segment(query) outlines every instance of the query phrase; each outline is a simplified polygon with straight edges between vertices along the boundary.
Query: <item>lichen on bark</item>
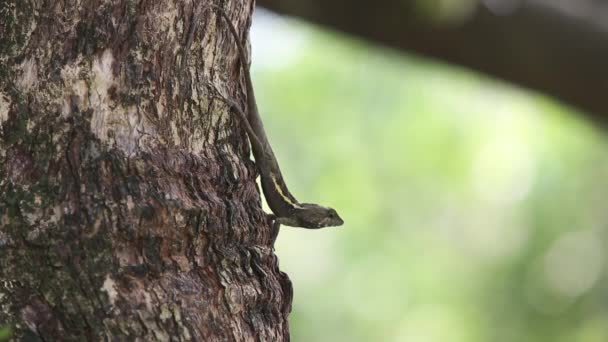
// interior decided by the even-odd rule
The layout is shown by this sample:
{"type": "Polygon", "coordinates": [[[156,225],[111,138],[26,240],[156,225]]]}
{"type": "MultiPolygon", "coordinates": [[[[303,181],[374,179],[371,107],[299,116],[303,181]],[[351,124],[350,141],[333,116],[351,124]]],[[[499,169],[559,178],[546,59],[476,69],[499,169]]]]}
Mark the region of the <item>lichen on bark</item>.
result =
{"type": "MultiPolygon", "coordinates": [[[[245,134],[224,103],[211,95],[210,85],[242,102],[237,53],[225,25],[212,11],[203,11],[196,1],[69,0],[60,2],[8,0],[0,3],[0,325],[10,324],[16,340],[33,337],[48,340],[191,340],[195,341],[254,340],[288,340],[287,316],[291,301],[291,284],[279,269],[270,242],[270,229],[261,208],[255,168],[251,161],[245,134]]],[[[253,3],[225,1],[219,3],[242,31],[248,28],[253,3]]]]}

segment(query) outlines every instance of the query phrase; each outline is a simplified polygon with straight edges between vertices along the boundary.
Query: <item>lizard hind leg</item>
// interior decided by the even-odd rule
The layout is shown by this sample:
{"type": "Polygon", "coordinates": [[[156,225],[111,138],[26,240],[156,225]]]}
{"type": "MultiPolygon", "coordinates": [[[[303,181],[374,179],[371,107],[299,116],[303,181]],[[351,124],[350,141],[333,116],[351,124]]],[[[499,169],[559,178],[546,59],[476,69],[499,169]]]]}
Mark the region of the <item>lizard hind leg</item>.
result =
{"type": "Polygon", "coordinates": [[[248,118],[246,114],[240,106],[233,100],[226,97],[219,92],[212,84],[208,84],[208,87],[212,89],[213,96],[222,100],[231,108],[235,110],[246,130],[251,141],[251,143],[255,145],[262,150],[264,150],[263,146],[257,136],[253,128],[249,122],[248,118]]]}

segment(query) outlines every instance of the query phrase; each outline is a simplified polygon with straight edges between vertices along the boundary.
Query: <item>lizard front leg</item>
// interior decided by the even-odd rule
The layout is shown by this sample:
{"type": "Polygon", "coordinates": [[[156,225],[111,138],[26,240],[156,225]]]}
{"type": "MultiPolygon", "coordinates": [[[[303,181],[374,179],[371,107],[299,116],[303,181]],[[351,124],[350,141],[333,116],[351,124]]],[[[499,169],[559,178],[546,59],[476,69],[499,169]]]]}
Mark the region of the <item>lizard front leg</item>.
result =
{"type": "Polygon", "coordinates": [[[273,247],[278,235],[281,225],[284,225],[297,227],[297,223],[295,222],[293,218],[285,217],[278,217],[274,214],[267,214],[268,219],[271,224],[271,237],[270,242],[273,247]]]}
{"type": "Polygon", "coordinates": [[[273,248],[279,232],[281,223],[280,222],[274,214],[267,214],[266,216],[271,226],[270,236],[270,240],[269,240],[271,248],[272,246],[273,248]]]}

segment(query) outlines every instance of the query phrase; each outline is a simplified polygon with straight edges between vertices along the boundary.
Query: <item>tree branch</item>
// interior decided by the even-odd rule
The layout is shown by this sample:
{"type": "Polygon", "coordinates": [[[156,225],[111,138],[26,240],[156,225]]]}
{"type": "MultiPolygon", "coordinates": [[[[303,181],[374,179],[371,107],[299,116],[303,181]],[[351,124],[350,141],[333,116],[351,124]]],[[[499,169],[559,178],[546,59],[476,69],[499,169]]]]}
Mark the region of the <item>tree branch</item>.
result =
{"type": "Polygon", "coordinates": [[[303,18],[375,42],[467,67],[550,95],[586,111],[588,116],[597,121],[606,121],[608,103],[605,99],[608,88],[608,70],[605,65],[608,54],[608,34],[589,20],[552,9],[546,6],[528,3],[509,15],[499,17],[481,6],[469,17],[459,24],[440,25],[424,24],[411,1],[382,0],[371,2],[360,0],[312,0],[304,2],[295,0],[259,0],[258,4],[275,11],[303,18]]]}

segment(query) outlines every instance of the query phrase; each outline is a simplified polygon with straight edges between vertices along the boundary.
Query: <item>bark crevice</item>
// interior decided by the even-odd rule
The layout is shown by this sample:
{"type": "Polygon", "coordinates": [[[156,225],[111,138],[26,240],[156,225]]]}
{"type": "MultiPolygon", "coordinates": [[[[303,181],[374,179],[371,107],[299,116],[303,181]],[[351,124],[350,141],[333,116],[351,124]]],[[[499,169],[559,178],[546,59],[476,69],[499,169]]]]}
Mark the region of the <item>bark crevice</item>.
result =
{"type": "MultiPolygon", "coordinates": [[[[12,326],[15,339],[36,338],[48,341],[65,340],[132,340],[161,341],[288,340],[287,317],[291,302],[291,283],[279,269],[270,241],[270,227],[260,205],[260,196],[245,134],[225,104],[210,96],[208,83],[242,100],[235,46],[224,24],[211,11],[196,11],[196,1],[144,1],[117,0],[100,3],[94,0],[53,2],[11,0],[0,4],[0,323],[12,326]]],[[[247,30],[253,4],[226,0],[221,4],[241,30],[247,30]]]]}

